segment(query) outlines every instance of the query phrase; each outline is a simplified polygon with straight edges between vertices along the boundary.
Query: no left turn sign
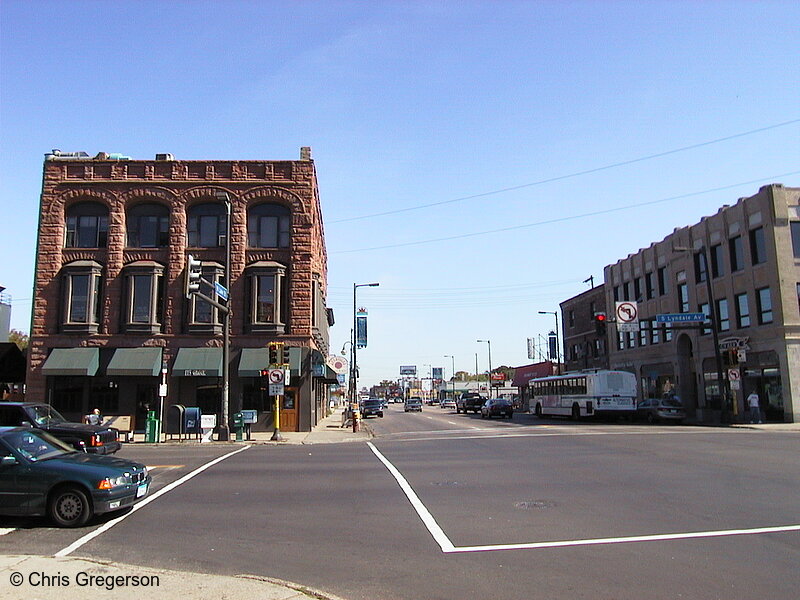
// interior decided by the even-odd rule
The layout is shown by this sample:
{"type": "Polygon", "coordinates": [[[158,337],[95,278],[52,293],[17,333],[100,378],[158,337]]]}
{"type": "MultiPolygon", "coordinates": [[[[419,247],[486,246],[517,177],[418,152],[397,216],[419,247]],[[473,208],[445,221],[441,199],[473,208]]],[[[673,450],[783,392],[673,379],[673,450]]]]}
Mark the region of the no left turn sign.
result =
{"type": "Polygon", "coordinates": [[[638,322],[638,307],[636,302],[631,302],[626,301],[622,302],[617,302],[616,307],[616,314],[617,322],[625,324],[638,322]]]}
{"type": "Polygon", "coordinates": [[[284,379],[284,371],[281,369],[272,369],[269,373],[269,379],[270,383],[277,384],[283,383],[284,379]]]}

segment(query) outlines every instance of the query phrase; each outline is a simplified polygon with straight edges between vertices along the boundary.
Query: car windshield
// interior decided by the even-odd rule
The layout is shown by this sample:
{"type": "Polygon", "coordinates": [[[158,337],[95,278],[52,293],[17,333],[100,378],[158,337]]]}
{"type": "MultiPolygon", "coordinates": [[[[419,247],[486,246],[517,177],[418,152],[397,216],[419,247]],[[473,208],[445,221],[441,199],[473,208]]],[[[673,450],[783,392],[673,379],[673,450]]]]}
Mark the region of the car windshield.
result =
{"type": "Polygon", "coordinates": [[[666,398],[662,399],[661,404],[664,406],[671,407],[682,408],[682,404],[680,400],[674,397],[669,397],[671,398],[666,398]]]}
{"type": "Polygon", "coordinates": [[[367,406],[374,406],[382,404],[382,400],[378,399],[369,399],[371,400],[366,400],[362,402],[362,405],[367,406]]]}
{"type": "Polygon", "coordinates": [[[59,423],[66,422],[66,419],[57,411],[51,407],[46,405],[37,405],[29,408],[33,414],[33,418],[37,425],[42,426],[59,423]]]}
{"type": "Polygon", "coordinates": [[[58,457],[76,452],[73,449],[46,433],[37,431],[24,431],[13,431],[9,432],[2,437],[3,441],[13,450],[20,454],[32,462],[36,462],[58,457]]]}

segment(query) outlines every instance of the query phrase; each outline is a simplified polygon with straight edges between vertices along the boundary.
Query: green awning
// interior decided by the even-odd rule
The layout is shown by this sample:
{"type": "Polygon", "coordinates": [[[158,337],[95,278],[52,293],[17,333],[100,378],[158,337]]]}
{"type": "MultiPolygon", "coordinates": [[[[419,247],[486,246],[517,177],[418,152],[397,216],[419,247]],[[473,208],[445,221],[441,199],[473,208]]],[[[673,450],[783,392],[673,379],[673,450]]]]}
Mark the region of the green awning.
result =
{"type": "Polygon", "coordinates": [[[120,348],[116,350],[106,370],[106,374],[110,376],[146,376],[150,377],[159,375],[162,362],[162,348],[158,347],[142,347],[138,348],[120,348]]]}
{"type": "Polygon", "coordinates": [[[269,353],[267,348],[242,348],[239,364],[238,373],[239,377],[260,377],[261,370],[269,368],[269,353]]]}
{"type": "Polygon", "coordinates": [[[326,365],[326,376],[322,379],[323,383],[334,385],[339,383],[337,374],[332,368],[326,365]]]}
{"type": "Polygon", "coordinates": [[[46,376],[95,376],[99,367],[99,348],[84,348],[71,348],[67,349],[59,348],[53,349],[42,367],[42,373],[46,376]]]}
{"type": "Polygon", "coordinates": [[[204,376],[219,377],[222,375],[222,348],[181,348],[178,352],[172,371],[173,376],[193,376],[200,377],[204,376]]]}

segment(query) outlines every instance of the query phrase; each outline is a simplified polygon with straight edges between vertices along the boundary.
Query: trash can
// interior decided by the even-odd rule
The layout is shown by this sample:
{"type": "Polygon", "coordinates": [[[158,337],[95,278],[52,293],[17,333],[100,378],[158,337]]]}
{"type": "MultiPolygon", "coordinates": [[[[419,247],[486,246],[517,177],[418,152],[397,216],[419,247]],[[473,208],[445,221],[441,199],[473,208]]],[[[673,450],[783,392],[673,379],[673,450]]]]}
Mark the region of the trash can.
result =
{"type": "Polygon", "coordinates": [[[160,422],[156,416],[156,411],[148,411],[145,426],[145,442],[150,443],[154,443],[158,441],[160,432],[160,422]]]}
{"type": "Polygon", "coordinates": [[[236,441],[243,441],[244,423],[244,415],[240,412],[236,412],[233,416],[233,421],[236,438],[236,441]]]}

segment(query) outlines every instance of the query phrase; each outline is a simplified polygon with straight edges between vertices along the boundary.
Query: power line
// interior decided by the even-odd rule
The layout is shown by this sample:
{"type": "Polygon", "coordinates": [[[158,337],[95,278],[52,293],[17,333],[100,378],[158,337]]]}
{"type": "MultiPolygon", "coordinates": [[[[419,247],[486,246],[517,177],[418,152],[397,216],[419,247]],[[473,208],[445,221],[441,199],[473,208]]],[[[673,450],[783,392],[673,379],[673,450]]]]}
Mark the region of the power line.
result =
{"type": "Polygon", "coordinates": [[[531,223],[469,233],[439,238],[374,247],[334,251],[329,254],[341,254],[371,251],[428,244],[438,242],[469,238],[557,223],[606,214],[667,202],[735,188],[746,185],[774,180],[780,178],[800,174],[800,170],[767,177],[675,196],[596,211],[531,223]]]}
{"type": "Polygon", "coordinates": [[[325,225],[329,225],[408,212],[475,199],[559,181],[599,172],[650,160],[739,138],[799,123],[800,119],[791,120],[703,142],[666,151],[576,172],[519,185],[462,197],[383,212],[327,221],[325,225]]]}

